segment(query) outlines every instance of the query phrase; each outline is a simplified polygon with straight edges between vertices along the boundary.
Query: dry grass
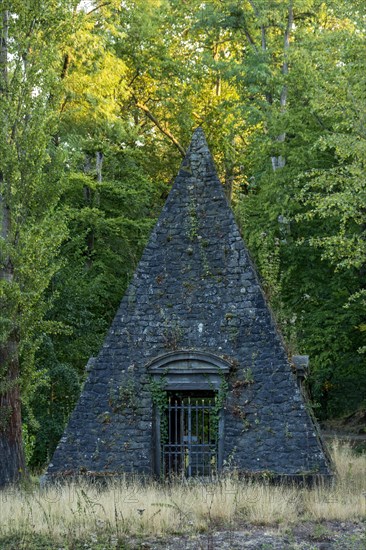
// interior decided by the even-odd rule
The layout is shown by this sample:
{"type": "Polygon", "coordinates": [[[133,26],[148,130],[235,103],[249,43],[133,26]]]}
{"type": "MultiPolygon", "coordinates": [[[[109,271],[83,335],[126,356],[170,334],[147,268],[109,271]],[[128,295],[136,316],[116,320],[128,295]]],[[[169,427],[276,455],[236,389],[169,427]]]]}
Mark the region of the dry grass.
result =
{"type": "Polygon", "coordinates": [[[28,490],[7,490],[0,493],[0,538],[21,533],[47,535],[60,540],[76,540],[86,536],[98,538],[100,533],[109,533],[118,539],[126,535],[141,536],[153,536],[177,533],[194,533],[208,531],[214,527],[222,526],[233,528],[242,521],[258,525],[289,524],[305,520],[319,521],[324,520],[352,521],[364,519],[366,515],[366,455],[354,455],[350,447],[334,442],[332,449],[332,455],[337,471],[337,477],[331,486],[318,486],[311,489],[283,486],[275,486],[265,483],[240,481],[228,478],[212,484],[193,483],[167,485],[120,482],[110,484],[104,491],[90,485],[74,485],[28,490]]]}

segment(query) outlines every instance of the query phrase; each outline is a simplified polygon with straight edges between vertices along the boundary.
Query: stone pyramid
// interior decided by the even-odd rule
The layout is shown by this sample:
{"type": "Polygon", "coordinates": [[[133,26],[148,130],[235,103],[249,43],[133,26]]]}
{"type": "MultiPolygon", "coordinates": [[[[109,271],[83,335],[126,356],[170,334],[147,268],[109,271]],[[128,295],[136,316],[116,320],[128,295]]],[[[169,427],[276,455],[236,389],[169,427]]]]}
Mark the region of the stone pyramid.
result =
{"type": "Polygon", "coordinates": [[[235,469],[243,473],[264,473],[279,476],[330,475],[329,462],[294,376],[281,339],[219,180],[202,129],[197,129],[160,217],[87,380],[78,403],[48,468],[47,476],[86,474],[114,475],[123,473],[158,474],[162,471],[162,417],[165,408],[158,404],[167,393],[205,395],[210,390],[216,397],[216,410],[220,416],[217,441],[219,448],[218,469],[235,469]]]}

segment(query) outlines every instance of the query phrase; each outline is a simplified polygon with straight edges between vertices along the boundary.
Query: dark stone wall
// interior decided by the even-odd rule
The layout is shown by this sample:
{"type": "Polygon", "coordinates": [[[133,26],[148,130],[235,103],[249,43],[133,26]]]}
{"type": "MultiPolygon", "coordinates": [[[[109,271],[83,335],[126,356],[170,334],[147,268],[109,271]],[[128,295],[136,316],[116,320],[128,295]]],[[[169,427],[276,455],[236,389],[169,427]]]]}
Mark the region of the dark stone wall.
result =
{"type": "Polygon", "coordinates": [[[290,367],[283,344],[263,295],[259,282],[222,189],[202,131],[197,130],[171,192],[132,281],[118,311],[64,435],[48,468],[48,474],[82,472],[86,471],[112,473],[131,472],[152,473],[152,428],[153,418],[150,380],[146,366],[153,358],[173,350],[193,350],[211,352],[228,360],[232,366],[225,408],[224,466],[247,472],[271,471],[278,474],[329,473],[328,464],[290,367]]]}

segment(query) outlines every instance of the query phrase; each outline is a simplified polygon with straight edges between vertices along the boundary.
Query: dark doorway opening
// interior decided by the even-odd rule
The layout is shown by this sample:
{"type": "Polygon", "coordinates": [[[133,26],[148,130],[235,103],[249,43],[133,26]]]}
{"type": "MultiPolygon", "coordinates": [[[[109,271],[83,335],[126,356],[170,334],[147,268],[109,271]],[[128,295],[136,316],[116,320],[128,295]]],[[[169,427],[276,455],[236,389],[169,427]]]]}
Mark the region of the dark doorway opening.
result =
{"type": "Polygon", "coordinates": [[[206,391],[175,392],[167,392],[168,404],[161,425],[162,459],[163,475],[168,476],[190,477],[195,476],[211,476],[217,473],[218,465],[219,419],[220,413],[217,406],[217,393],[213,391],[206,391]]]}

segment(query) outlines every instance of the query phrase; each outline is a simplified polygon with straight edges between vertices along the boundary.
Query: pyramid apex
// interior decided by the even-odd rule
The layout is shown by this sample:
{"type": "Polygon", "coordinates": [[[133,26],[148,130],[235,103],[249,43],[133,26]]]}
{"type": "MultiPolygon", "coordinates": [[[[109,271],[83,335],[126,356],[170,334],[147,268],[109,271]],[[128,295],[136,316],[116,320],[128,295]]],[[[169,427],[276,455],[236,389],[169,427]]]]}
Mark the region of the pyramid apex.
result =
{"type": "Polygon", "coordinates": [[[222,187],[218,179],[215,166],[202,128],[198,126],[195,130],[185,156],[180,167],[179,175],[184,175],[185,179],[188,176],[193,176],[196,180],[196,184],[199,180],[202,184],[207,180],[207,176],[212,176],[214,173],[214,186],[220,188],[222,187]]]}
{"type": "Polygon", "coordinates": [[[190,145],[187,152],[191,151],[197,148],[197,146],[200,150],[203,144],[207,149],[208,151],[208,147],[204,131],[201,127],[197,127],[194,131],[192,137],[190,145]]]}
{"type": "Polygon", "coordinates": [[[204,132],[202,128],[203,127],[197,127],[194,131],[193,135],[194,135],[198,134],[197,135],[201,134],[201,135],[205,136],[204,132]]]}

